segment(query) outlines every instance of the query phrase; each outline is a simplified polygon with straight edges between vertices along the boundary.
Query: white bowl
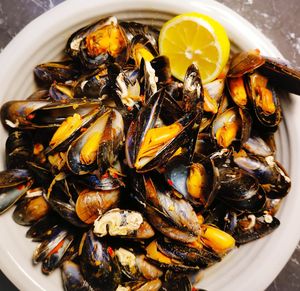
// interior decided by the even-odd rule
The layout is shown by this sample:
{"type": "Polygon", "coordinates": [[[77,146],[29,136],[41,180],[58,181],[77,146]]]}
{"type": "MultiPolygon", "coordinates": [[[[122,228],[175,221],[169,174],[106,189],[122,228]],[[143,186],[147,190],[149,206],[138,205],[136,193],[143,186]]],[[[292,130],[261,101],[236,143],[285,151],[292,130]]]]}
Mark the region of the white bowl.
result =
{"type": "MultiPolygon", "coordinates": [[[[12,99],[25,99],[35,88],[32,70],[35,65],[47,61],[58,59],[64,47],[70,33],[100,17],[108,15],[115,15],[124,19],[134,19],[141,22],[160,25],[174,15],[185,12],[196,11],[212,16],[225,27],[231,40],[242,50],[257,48],[261,50],[262,54],[275,57],[282,57],[279,52],[266,37],[240,16],[228,8],[212,0],[188,0],[184,1],[164,0],[75,0],[64,2],[33,21],[16,36],[0,55],[0,78],[1,82],[0,93],[2,103],[12,99]]],[[[295,247],[300,237],[300,229],[298,223],[300,219],[300,197],[295,190],[300,188],[299,164],[299,150],[300,140],[296,125],[299,120],[300,104],[300,97],[291,95],[286,100],[282,100],[285,118],[281,125],[278,137],[278,159],[284,164],[292,179],[292,189],[278,213],[281,225],[274,233],[264,238],[239,248],[231,253],[220,263],[206,270],[199,286],[209,290],[245,290],[263,290],[269,285],[287,262],[295,247]]],[[[27,229],[14,223],[11,217],[11,210],[0,217],[0,228],[1,232],[0,243],[0,267],[5,274],[19,289],[32,291],[39,290],[62,290],[61,280],[58,270],[49,276],[42,275],[40,266],[32,266],[31,259],[35,244],[24,237],[27,229]]],[[[1,128],[2,143],[0,165],[4,166],[4,144],[7,133],[1,128]]]]}

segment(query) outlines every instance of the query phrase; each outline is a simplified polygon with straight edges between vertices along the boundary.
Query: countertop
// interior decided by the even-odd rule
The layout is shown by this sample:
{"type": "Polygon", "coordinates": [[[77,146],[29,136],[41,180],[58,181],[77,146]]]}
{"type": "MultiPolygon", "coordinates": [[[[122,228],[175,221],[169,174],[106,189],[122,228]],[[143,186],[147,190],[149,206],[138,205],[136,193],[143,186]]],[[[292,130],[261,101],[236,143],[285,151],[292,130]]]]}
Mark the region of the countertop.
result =
{"type": "MultiPolygon", "coordinates": [[[[287,60],[288,60],[295,66],[300,66],[300,0],[295,0],[219,0],[219,1],[239,13],[265,34],[278,48],[287,60]]],[[[4,48],[9,41],[29,22],[44,12],[52,8],[64,0],[0,0],[0,49],[4,48]]],[[[287,264],[278,276],[267,289],[267,291],[273,291],[277,290],[284,291],[293,291],[300,290],[300,245],[299,243],[292,256],[287,264]]],[[[6,278],[0,271],[0,290],[11,291],[18,290],[6,278]]]]}

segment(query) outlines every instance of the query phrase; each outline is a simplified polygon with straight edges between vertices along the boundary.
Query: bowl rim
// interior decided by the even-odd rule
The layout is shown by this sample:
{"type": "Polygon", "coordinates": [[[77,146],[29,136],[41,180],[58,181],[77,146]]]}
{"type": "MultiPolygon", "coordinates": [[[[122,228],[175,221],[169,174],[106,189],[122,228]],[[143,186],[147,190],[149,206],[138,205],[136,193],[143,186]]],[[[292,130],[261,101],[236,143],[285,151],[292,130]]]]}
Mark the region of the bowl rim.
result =
{"type": "MultiPolygon", "coordinates": [[[[191,11],[198,11],[202,13],[207,14],[215,18],[229,30],[233,38],[239,37],[239,30],[233,27],[229,20],[245,29],[244,32],[247,37],[252,37],[256,47],[262,48],[262,51],[273,57],[283,57],[276,47],[259,31],[249,22],[226,6],[213,0],[200,0],[202,1],[188,0],[174,3],[174,0],[89,0],[88,2],[84,0],[73,0],[63,2],[35,19],[22,29],[0,54],[0,65],[4,68],[10,68],[16,62],[22,60],[24,50],[31,48],[33,42],[52,30],[66,19],[70,20],[69,26],[76,24],[76,19],[72,17],[80,14],[84,6],[84,11],[91,11],[96,8],[100,11],[99,15],[117,10],[118,11],[133,10],[137,11],[141,10],[164,11],[171,13],[179,13],[191,11]],[[31,34],[34,30],[35,34],[31,34]]],[[[287,262],[298,242],[300,237],[300,230],[296,222],[300,219],[300,210],[297,214],[296,204],[300,205],[300,197],[290,193],[285,202],[285,207],[284,211],[280,211],[280,215],[286,217],[286,213],[290,212],[289,222],[283,221],[282,225],[272,236],[272,240],[277,240],[277,246],[274,247],[275,259],[272,254],[264,255],[260,254],[256,257],[262,260],[259,268],[264,268],[264,276],[260,276],[259,279],[254,278],[250,273],[241,286],[241,290],[263,290],[270,284],[287,262]],[[285,245],[284,249],[280,249],[280,244],[285,245]],[[286,240],[284,235],[289,235],[289,240],[286,240]]],[[[11,253],[7,251],[2,239],[0,239],[0,247],[2,258],[0,261],[0,268],[11,281],[21,290],[45,290],[38,283],[31,280],[30,275],[25,272],[19,265],[11,253]],[[16,277],[16,273],[20,275],[16,277]]],[[[291,105],[288,109],[294,113],[287,121],[287,126],[294,134],[288,136],[290,144],[289,145],[290,155],[292,155],[290,170],[295,174],[297,170],[297,164],[300,159],[297,150],[300,144],[300,137],[296,130],[296,110],[300,108],[300,100],[291,95],[294,110],[291,105]]],[[[292,192],[300,186],[300,179],[292,178],[293,183],[292,192]]],[[[0,70],[0,80],[6,79],[6,70],[0,70]]],[[[250,266],[249,271],[255,272],[255,267],[250,266]]],[[[230,290],[231,286],[224,286],[224,290],[230,290]]],[[[270,240],[264,240],[266,243],[270,240]]],[[[95,16],[97,12],[93,12],[95,16]]]]}

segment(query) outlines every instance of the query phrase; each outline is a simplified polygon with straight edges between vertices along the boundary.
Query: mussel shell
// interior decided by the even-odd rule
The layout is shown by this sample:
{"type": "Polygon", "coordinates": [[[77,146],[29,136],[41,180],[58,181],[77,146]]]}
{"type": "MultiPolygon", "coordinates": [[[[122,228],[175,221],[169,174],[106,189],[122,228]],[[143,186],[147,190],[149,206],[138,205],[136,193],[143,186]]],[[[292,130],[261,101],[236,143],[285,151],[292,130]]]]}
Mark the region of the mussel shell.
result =
{"type": "Polygon", "coordinates": [[[166,166],[166,169],[164,173],[166,180],[172,188],[184,196],[184,198],[191,202],[194,205],[198,206],[202,204],[205,208],[209,207],[213,201],[219,187],[218,171],[214,164],[213,160],[208,158],[194,158],[191,164],[187,157],[183,155],[179,155],[171,159],[166,166]],[[205,170],[206,175],[206,179],[204,187],[201,191],[202,202],[198,199],[191,196],[188,191],[187,184],[188,179],[193,163],[199,163],[205,170]]]}
{"type": "Polygon", "coordinates": [[[255,155],[260,156],[266,157],[269,156],[274,155],[275,150],[271,148],[261,137],[257,136],[252,136],[243,144],[243,148],[247,150],[249,152],[255,155]]]}
{"type": "Polygon", "coordinates": [[[75,290],[80,291],[92,291],[92,289],[89,285],[89,284],[84,278],[81,272],[80,267],[80,266],[72,261],[64,261],[61,267],[61,272],[64,290],[67,291],[71,291],[75,290]]]}
{"type": "Polygon", "coordinates": [[[160,237],[157,241],[157,245],[159,250],[165,255],[176,260],[181,260],[185,265],[199,266],[206,267],[222,260],[217,254],[210,251],[206,249],[197,249],[175,241],[169,240],[165,238],[160,237]]]}
{"type": "Polygon", "coordinates": [[[68,249],[71,245],[74,239],[74,238],[73,234],[69,234],[61,240],[57,245],[52,248],[45,258],[42,263],[42,272],[45,274],[49,274],[55,269],[61,265],[65,254],[66,254],[68,249]]]}
{"type": "Polygon", "coordinates": [[[59,223],[61,222],[58,216],[54,215],[51,213],[36,222],[30,227],[26,233],[26,238],[30,238],[34,241],[42,241],[52,236],[52,234],[58,226],[59,223]]]}
{"type": "Polygon", "coordinates": [[[52,84],[49,89],[49,97],[54,101],[61,101],[66,102],[74,98],[74,85],[69,83],[56,83],[56,82],[52,84]]]}
{"type": "Polygon", "coordinates": [[[197,240],[197,236],[196,236],[187,229],[174,223],[171,219],[166,217],[160,213],[157,209],[153,208],[154,207],[147,206],[145,211],[146,215],[147,218],[153,227],[161,233],[167,237],[168,237],[174,240],[180,241],[184,243],[193,242],[197,240]]]}
{"type": "Polygon", "coordinates": [[[90,112],[90,113],[85,116],[81,118],[82,120],[81,126],[79,128],[72,132],[64,134],[60,139],[60,140],[55,143],[55,145],[51,145],[50,143],[49,147],[44,152],[48,155],[53,152],[62,151],[66,151],[71,143],[82,134],[82,130],[86,128],[100,116],[104,111],[104,107],[98,107],[100,108],[96,108],[90,112]]]}
{"type": "MultiPolygon", "coordinates": [[[[197,216],[193,208],[189,202],[184,199],[180,199],[172,195],[167,184],[160,178],[160,180],[156,175],[151,177],[145,177],[144,179],[146,191],[146,195],[147,203],[159,211],[159,213],[169,220],[172,221],[173,225],[177,225],[178,228],[190,233],[191,235],[197,237],[200,233],[200,227],[197,216]]],[[[151,208],[149,207],[151,212],[151,208]]]]}
{"type": "Polygon", "coordinates": [[[39,65],[34,68],[34,73],[37,78],[41,81],[46,84],[50,84],[54,82],[54,81],[59,82],[64,82],[73,79],[79,75],[79,72],[74,63],[74,62],[68,60],[68,61],[53,62],[45,63],[39,65]]]}
{"type": "Polygon", "coordinates": [[[250,115],[247,110],[243,110],[239,108],[232,107],[217,115],[212,125],[212,136],[216,139],[217,143],[220,147],[224,147],[232,145],[237,144],[238,147],[248,140],[251,131],[252,125],[252,120],[250,115]],[[228,145],[223,142],[219,141],[217,137],[217,133],[222,127],[226,127],[230,123],[235,123],[237,127],[237,131],[230,144],[228,145]]]}
{"type": "Polygon", "coordinates": [[[224,168],[219,169],[220,177],[220,188],[218,192],[218,198],[220,199],[230,207],[243,211],[256,212],[260,211],[264,206],[266,201],[265,192],[260,186],[257,179],[251,175],[247,172],[239,168],[224,168]]]}
{"type": "Polygon", "coordinates": [[[53,210],[57,213],[65,220],[77,227],[82,228],[88,227],[88,225],[83,222],[78,216],[76,212],[75,207],[69,203],[61,201],[57,200],[59,199],[54,199],[51,197],[47,200],[53,210]]]}
{"type": "Polygon", "coordinates": [[[22,169],[11,169],[13,170],[8,170],[0,172],[0,213],[2,213],[9,209],[15,202],[19,199],[29,190],[33,183],[33,179],[31,174],[28,170],[22,169]]]}
{"type": "Polygon", "coordinates": [[[256,51],[251,51],[243,52],[236,54],[233,58],[231,62],[227,77],[238,77],[242,76],[247,73],[251,72],[265,63],[265,58],[260,55],[258,51],[254,50],[256,51]]]}
{"type": "Polygon", "coordinates": [[[272,128],[278,126],[282,118],[282,112],[280,102],[279,92],[277,88],[272,84],[271,84],[269,80],[266,86],[266,89],[269,90],[272,95],[272,101],[275,107],[273,113],[265,112],[259,104],[259,100],[258,100],[257,96],[264,93],[258,93],[255,86],[256,78],[266,78],[256,72],[248,75],[248,78],[246,84],[247,92],[252,104],[257,119],[263,126],[272,128]]]}
{"type": "Polygon", "coordinates": [[[272,217],[272,221],[267,223],[263,218],[263,217],[264,216],[256,217],[256,224],[256,225],[248,230],[243,230],[238,227],[240,226],[237,226],[233,234],[233,236],[236,241],[237,245],[245,244],[252,241],[256,240],[269,234],[273,231],[280,225],[280,221],[275,217],[272,217]],[[260,219],[258,223],[257,221],[258,219],[260,219]]]}
{"type": "Polygon", "coordinates": [[[39,220],[48,214],[50,210],[50,208],[43,196],[38,196],[36,197],[30,198],[26,198],[19,202],[13,213],[13,218],[15,222],[21,225],[25,225],[26,226],[31,225],[35,222],[39,220]]]}
{"type": "Polygon", "coordinates": [[[3,104],[1,108],[1,121],[4,127],[9,127],[13,128],[21,126],[25,127],[29,127],[31,126],[31,122],[27,118],[31,113],[43,107],[51,104],[51,102],[50,101],[42,100],[33,100],[35,101],[27,100],[18,100],[16,101],[9,101],[3,104]]]}
{"type": "Polygon", "coordinates": [[[68,236],[68,232],[67,230],[60,227],[56,227],[58,228],[54,228],[52,233],[51,236],[44,240],[38,245],[33,254],[32,260],[33,264],[37,264],[39,262],[43,261],[60,243],[68,236]]]}
{"type": "Polygon", "coordinates": [[[74,174],[81,175],[89,173],[99,168],[102,175],[106,171],[109,166],[113,164],[117,158],[118,151],[121,145],[121,142],[123,138],[123,134],[124,126],[121,114],[116,109],[110,109],[106,111],[91,124],[87,130],[71,143],[67,152],[67,163],[68,167],[74,174]],[[81,162],[81,151],[88,139],[96,132],[101,132],[101,139],[97,151],[97,156],[96,160],[91,162],[90,164],[81,162]]]}
{"type": "Polygon", "coordinates": [[[31,132],[25,131],[21,131],[17,130],[10,133],[6,141],[6,165],[8,169],[23,168],[27,168],[26,162],[32,159],[33,151],[33,147],[32,136],[31,132]]]}
{"type": "Polygon", "coordinates": [[[256,176],[259,182],[265,190],[268,197],[273,199],[276,198],[281,198],[287,195],[290,189],[291,185],[291,180],[283,166],[279,162],[275,160],[273,156],[264,157],[256,156],[251,154],[244,156],[240,156],[238,155],[234,157],[234,162],[241,168],[255,176],[256,176]]]}
{"type": "Polygon", "coordinates": [[[89,26],[83,35],[79,44],[79,51],[78,55],[80,59],[83,66],[88,69],[95,69],[99,66],[105,63],[109,62],[113,62],[114,60],[118,63],[125,64],[129,58],[129,54],[130,46],[125,32],[122,27],[118,23],[118,21],[116,17],[113,16],[108,18],[101,20],[89,26]],[[87,43],[86,43],[88,35],[95,32],[100,29],[104,28],[107,26],[112,26],[119,31],[120,36],[111,40],[115,41],[119,41],[122,37],[123,44],[119,47],[120,51],[119,51],[117,56],[112,56],[109,51],[109,47],[106,52],[101,52],[95,56],[90,56],[87,47],[87,43]]]}
{"type": "Polygon", "coordinates": [[[114,291],[116,287],[120,281],[120,270],[118,270],[116,265],[114,261],[111,257],[109,253],[109,246],[103,241],[98,240],[94,235],[92,231],[86,233],[83,239],[82,249],[80,257],[80,262],[81,270],[85,278],[93,288],[97,290],[114,291]]]}
{"type": "Polygon", "coordinates": [[[259,68],[259,71],[264,75],[271,79],[274,83],[274,84],[278,84],[280,87],[285,89],[289,92],[299,95],[300,95],[300,71],[294,68],[280,60],[275,59],[268,57],[264,57],[265,62],[264,65],[259,68]]]}
{"type": "Polygon", "coordinates": [[[76,211],[77,215],[83,222],[87,224],[92,224],[100,216],[104,214],[108,210],[117,206],[120,198],[120,191],[116,190],[102,191],[86,189],[80,192],[76,202],[76,211]]]}
{"type": "Polygon", "coordinates": [[[139,112],[136,120],[132,122],[128,130],[125,145],[125,149],[126,157],[129,167],[133,168],[138,154],[139,147],[148,129],[153,128],[158,117],[159,116],[165,94],[164,95],[164,90],[161,89],[148,100],[147,106],[143,107],[139,112]]]}
{"type": "Polygon", "coordinates": [[[109,17],[98,20],[98,21],[81,28],[73,33],[69,38],[66,45],[66,51],[67,53],[70,57],[75,59],[79,57],[80,51],[80,44],[85,37],[91,32],[95,30],[96,28],[100,26],[100,27],[104,24],[109,21],[110,17],[109,17]]]}
{"type": "Polygon", "coordinates": [[[197,111],[199,116],[198,119],[199,124],[202,117],[203,106],[204,96],[204,91],[198,67],[194,64],[191,64],[187,69],[184,80],[183,85],[183,107],[185,112],[195,112],[197,111]]]}
{"type": "MultiPolygon", "coordinates": [[[[90,189],[104,191],[114,190],[124,186],[124,184],[121,178],[122,177],[118,177],[112,176],[108,173],[106,173],[100,177],[94,174],[90,174],[82,175],[79,182],[90,189]]],[[[74,179],[76,178],[75,176],[74,179]]]]}
{"type": "Polygon", "coordinates": [[[156,50],[158,50],[158,42],[159,30],[155,27],[152,25],[147,25],[135,22],[128,22],[122,21],[121,23],[120,21],[120,26],[124,28],[125,31],[129,41],[131,42],[135,35],[141,35],[145,36],[149,40],[156,50]]]}
{"type": "Polygon", "coordinates": [[[172,271],[167,271],[165,275],[165,278],[162,286],[160,290],[163,291],[175,290],[186,291],[196,291],[196,290],[193,286],[193,289],[189,279],[188,276],[184,275],[179,275],[181,274],[170,272],[172,271]]]}

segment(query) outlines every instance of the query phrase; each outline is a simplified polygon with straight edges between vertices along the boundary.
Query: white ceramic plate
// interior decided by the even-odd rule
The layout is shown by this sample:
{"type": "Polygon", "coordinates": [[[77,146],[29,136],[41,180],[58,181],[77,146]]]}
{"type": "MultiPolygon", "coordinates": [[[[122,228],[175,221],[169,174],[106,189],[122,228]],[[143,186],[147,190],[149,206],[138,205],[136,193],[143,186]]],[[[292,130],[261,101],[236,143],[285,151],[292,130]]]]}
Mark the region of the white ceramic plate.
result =
{"type": "MultiPolygon", "coordinates": [[[[113,14],[124,19],[134,19],[149,23],[161,25],[164,21],[176,14],[193,11],[197,11],[211,16],[218,20],[226,29],[231,40],[243,50],[259,48],[264,55],[281,57],[279,52],[268,39],[243,18],[228,8],[212,0],[188,0],[184,1],[162,0],[74,0],[64,2],[41,16],[32,22],[21,31],[5,49],[0,55],[0,76],[1,84],[0,89],[1,103],[13,99],[24,99],[35,89],[32,70],[35,65],[43,62],[58,59],[71,32],[88,23],[100,17],[113,14]]],[[[201,287],[210,290],[242,290],[246,291],[263,290],[270,284],[286,263],[293,251],[300,237],[300,229],[298,223],[300,219],[300,197],[295,190],[300,188],[299,163],[299,149],[300,141],[296,126],[300,110],[300,98],[296,96],[291,96],[283,102],[285,119],[281,126],[278,138],[278,158],[284,165],[291,176],[293,184],[291,192],[285,200],[278,215],[282,225],[274,233],[260,240],[242,247],[232,252],[220,263],[205,271],[203,279],[200,283],[201,287]]],[[[59,272],[55,272],[49,276],[42,275],[40,266],[32,266],[31,255],[36,245],[24,237],[27,229],[16,224],[12,220],[10,211],[0,217],[0,268],[19,289],[31,291],[40,290],[62,290],[61,280],[59,272]]],[[[2,140],[0,165],[4,166],[4,142],[7,134],[1,127],[1,133],[2,140]]]]}

